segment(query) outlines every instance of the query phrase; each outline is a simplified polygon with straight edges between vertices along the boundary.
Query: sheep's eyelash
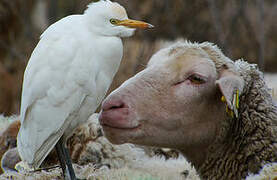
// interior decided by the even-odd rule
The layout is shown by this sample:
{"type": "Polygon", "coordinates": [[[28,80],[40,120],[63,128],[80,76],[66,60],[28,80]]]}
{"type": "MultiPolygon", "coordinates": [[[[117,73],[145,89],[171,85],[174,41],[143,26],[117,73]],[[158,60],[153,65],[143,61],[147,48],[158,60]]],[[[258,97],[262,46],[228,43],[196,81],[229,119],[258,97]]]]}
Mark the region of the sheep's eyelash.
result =
{"type": "Polygon", "coordinates": [[[184,77],[183,80],[177,82],[173,84],[174,86],[180,84],[181,84],[187,80],[190,80],[191,81],[190,78],[193,77],[193,76],[198,78],[202,81],[204,82],[198,83],[200,84],[194,83],[192,81],[192,84],[197,85],[199,85],[207,82],[207,78],[205,76],[198,74],[191,74],[189,75],[184,77]]]}
{"type": "Polygon", "coordinates": [[[198,85],[203,84],[207,82],[207,78],[206,78],[203,76],[198,74],[194,74],[190,76],[186,79],[189,79],[192,83],[198,85]],[[194,83],[193,80],[199,81],[194,83]],[[196,79],[193,79],[194,78],[196,79]]]}

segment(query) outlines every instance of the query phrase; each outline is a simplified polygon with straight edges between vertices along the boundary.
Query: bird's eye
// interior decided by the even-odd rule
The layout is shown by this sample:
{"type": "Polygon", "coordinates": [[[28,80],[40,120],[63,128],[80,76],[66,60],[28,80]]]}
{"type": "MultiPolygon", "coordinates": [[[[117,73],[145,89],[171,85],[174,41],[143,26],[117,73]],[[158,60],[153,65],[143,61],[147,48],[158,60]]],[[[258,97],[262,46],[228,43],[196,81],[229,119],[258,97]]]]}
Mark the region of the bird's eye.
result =
{"type": "Polygon", "coordinates": [[[198,75],[192,75],[188,78],[192,83],[197,84],[202,84],[206,82],[203,78],[198,75]]]}
{"type": "Polygon", "coordinates": [[[114,19],[110,19],[110,23],[114,25],[116,25],[119,21],[120,20],[114,19]]]}

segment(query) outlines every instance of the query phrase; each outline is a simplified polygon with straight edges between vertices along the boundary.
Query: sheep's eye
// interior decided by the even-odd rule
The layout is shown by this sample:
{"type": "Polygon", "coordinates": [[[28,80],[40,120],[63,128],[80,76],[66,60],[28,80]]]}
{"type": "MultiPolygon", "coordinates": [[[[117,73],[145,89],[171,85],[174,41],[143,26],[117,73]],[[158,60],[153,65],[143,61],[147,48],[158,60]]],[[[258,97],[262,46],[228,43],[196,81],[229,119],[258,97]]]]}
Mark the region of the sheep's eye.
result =
{"type": "Polygon", "coordinates": [[[197,84],[202,84],[206,82],[203,78],[197,75],[192,75],[188,78],[192,83],[197,84]]]}
{"type": "Polygon", "coordinates": [[[116,25],[119,21],[120,20],[114,19],[110,19],[110,23],[114,25],[116,25]]]}

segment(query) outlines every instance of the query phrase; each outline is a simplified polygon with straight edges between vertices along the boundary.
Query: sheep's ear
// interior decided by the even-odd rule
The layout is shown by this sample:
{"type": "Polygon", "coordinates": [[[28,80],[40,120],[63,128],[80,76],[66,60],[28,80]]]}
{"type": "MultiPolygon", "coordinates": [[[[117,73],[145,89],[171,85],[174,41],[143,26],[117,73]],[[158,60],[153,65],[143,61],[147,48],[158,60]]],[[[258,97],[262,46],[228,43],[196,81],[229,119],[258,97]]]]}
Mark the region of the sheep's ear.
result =
{"type": "Polygon", "coordinates": [[[227,69],[224,69],[220,74],[220,76],[218,80],[217,79],[216,84],[219,88],[222,94],[222,101],[226,102],[228,107],[226,110],[228,113],[228,109],[235,113],[236,116],[238,116],[238,112],[237,112],[239,104],[239,96],[242,92],[244,87],[244,82],[242,78],[237,74],[227,69]]]}

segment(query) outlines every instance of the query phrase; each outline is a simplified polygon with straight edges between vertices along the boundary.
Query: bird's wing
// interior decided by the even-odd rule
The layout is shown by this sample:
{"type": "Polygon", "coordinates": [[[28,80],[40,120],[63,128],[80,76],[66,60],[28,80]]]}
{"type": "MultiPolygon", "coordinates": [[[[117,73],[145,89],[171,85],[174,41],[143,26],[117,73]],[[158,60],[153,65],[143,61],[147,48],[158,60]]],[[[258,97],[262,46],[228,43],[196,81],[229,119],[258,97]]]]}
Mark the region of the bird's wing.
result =
{"type": "Polygon", "coordinates": [[[22,92],[21,107],[21,126],[18,138],[18,147],[21,157],[30,164],[36,167],[40,165],[40,164],[54,146],[63,133],[66,127],[68,126],[88,94],[82,87],[86,83],[84,78],[78,75],[78,68],[76,62],[83,54],[81,46],[77,40],[68,32],[68,34],[60,34],[58,30],[67,27],[59,26],[53,26],[42,38],[33,52],[25,72],[22,92]]]}

